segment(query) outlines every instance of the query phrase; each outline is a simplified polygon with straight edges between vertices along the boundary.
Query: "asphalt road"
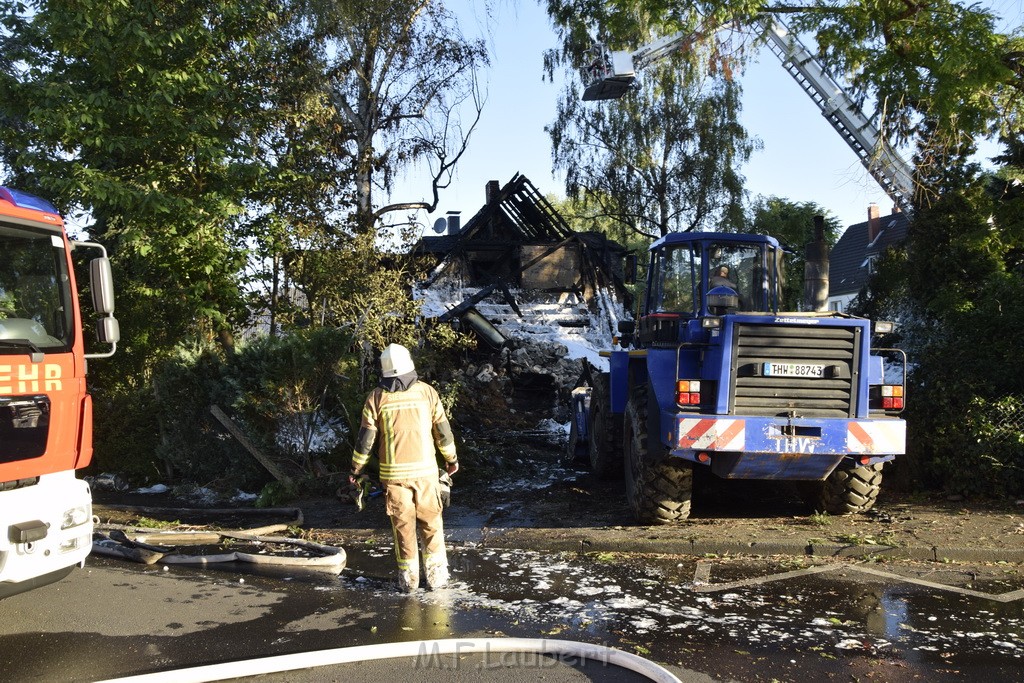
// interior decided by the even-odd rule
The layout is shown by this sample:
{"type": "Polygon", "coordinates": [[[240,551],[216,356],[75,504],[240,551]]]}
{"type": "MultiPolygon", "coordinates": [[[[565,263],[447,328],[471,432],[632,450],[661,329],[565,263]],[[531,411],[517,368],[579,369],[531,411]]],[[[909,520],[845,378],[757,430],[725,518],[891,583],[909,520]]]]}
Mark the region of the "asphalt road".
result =
{"type": "MultiPolygon", "coordinates": [[[[311,652],[301,659],[311,665],[321,660],[315,653],[349,647],[422,639],[460,639],[467,644],[457,655],[424,649],[421,656],[297,670],[259,678],[270,681],[382,681],[414,677],[418,681],[568,681],[636,681],[648,679],[605,662],[594,662],[567,655],[549,657],[488,651],[472,654],[472,638],[493,638],[500,620],[461,615],[456,626],[451,611],[413,597],[400,596],[384,584],[379,591],[350,586],[341,577],[245,576],[234,571],[144,567],[92,556],[85,569],[75,571],[64,581],[0,602],[0,667],[6,681],[93,681],[228,662],[311,652]]],[[[711,681],[708,677],[676,668],[676,673],[685,681],[711,681]]],[[[171,673],[169,680],[185,680],[185,674],[171,673]]]]}
{"type": "MultiPolygon", "coordinates": [[[[345,547],[349,564],[341,577],[239,574],[244,568],[149,567],[93,557],[86,568],[59,584],[0,602],[0,669],[10,681],[84,681],[262,657],[427,639],[548,638],[607,645],[663,663],[683,680],[796,681],[838,680],[959,681],[969,677],[1017,682],[1024,667],[1024,538],[1019,504],[989,510],[956,502],[881,504],[876,514],[843,518],[812,517],[785,496],[750,497],[745,490],[706,502],[686,525],[669,529],[631,526],[619,482],[597,482],[543,460],[524,464],[519,479],[463,486],[445,519],[457,588],[443,594],[398,595],[390,579],[394,570],[388,524],[378,500],[362,514],[333,500],[303,502],[305,525],[316,540],[345,547]]],[[[453,658],[416,658],[275,674],[260,681],[482,680],[629,680],[630,673],[604,664],[585,666],[573,661],[461,653],[453,658]]],[[[185,511],[174,509],[166,519],[185,520],[185,511]]],[[[264,523],[246,519],[234,523],[246,528],[264,523]]],[[[169,505],[146,495],[140,504],[169,505]]],[[[114,515],[99,505],[96,513],[105,519],[114,515]]]]}
{"type": "MultiPolygon", "coordinates": [[[[391,549],[374,543],[349,546],[349,565],[340,577],[289,572],[246,574],[243,565],[212,568],[145,566],[95,556],[63,582],[0,601],[0,668],[6,681],[94,681],[155,672],[172,672],[167,680],[183,682],[182,668],[351,647],[428,640],[474,641],[484,638],[552,639],[609,646],[659,662],[684,681],[815,681],[820,680],[959,681],[969,677],[1017,682],[1024,667],[1024,593],[1019,576],[1006,566],[991,567],[988,576],[935,566],[837,562],[807,563],[784,559],[691,558],[562,553],[455,544],[450,551],[456,585],[450,590],[404,596],[393,589],[391,549]]],[[[259,680],[282,681],[371,681],[413,679],[417,681],[646,681],[605,661],[492,652],[439,655],[427,649],[415,657],[280,673],[259,680]]]]}

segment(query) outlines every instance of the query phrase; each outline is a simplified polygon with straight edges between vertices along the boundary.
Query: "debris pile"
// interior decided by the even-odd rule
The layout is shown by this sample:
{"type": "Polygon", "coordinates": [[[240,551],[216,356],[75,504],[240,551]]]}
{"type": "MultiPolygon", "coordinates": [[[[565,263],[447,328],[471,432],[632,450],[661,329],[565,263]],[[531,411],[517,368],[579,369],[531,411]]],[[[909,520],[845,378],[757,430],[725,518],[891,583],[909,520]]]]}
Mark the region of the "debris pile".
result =
{"type": "MultiPolygon", "coordinates": [[[[500,343],[494,344],[482,339],[463,367],[456,371],[459,381],[481,398],[481,407],[487,412],[500,410],[537,420],[547,417],[563,423],[570,420],[570,394],[587,366],[606,368],[607,362],[598,351],[612,347],[612,323],[623,316],[623,306],[613,295],[601,290],[591,306],[574,294],[524,290],[509,290],[505,292],[493,291],[473,304],[473,313],[492,327],[492,338],[500,337],[500,343]]],[[[425,316],[441,317],[460,301],[466,301],[473,289],[450,284],[419,290],[425,316]]]]}
{"type": "Polygon", "coordinates": [[[458,380],[472,389],[483,413],[531,414],[534,419],[551,418],[564,423],[569,420],[570,393],[588,364],[598,368],[607,367],[598,350],[610,348],[620,320],[629,319],[630,296],[623,279],[626,250],[600,233],[574,231],[525,176],[518,175],[500,189],[496,180],[487,184],[486,203],[463,227],[459,221],[439,220],[440,236],[422,238],[415,253],[435,260],[429,276],[414,289],[424,315],[477,335],[478,349],[458,372],[458,380]]]}
{"type": "Polygon", "coordinates": [[[268,534],[290,531],[304,522],[302,512],[299,508],[254,510],[246,509],[219,509],[155,508],[114,505],[110,506],[96,505],[95,510],[142,522],[141,513],[157,513],[165,516],[220,517],[226,521],[237,516],[259,516],[278,513],[288,515],[288,522],[237,530],[186,525],[176,521],[165,523],[162,530],[110,521],[97,523],[93,541],[93,551],[97,554],[147,564],[211,565],[238,562],[259,565],[305,569],[338,574],[346,567],[347,556],[343,548],[317,543],[306,539],[268,534]]]}

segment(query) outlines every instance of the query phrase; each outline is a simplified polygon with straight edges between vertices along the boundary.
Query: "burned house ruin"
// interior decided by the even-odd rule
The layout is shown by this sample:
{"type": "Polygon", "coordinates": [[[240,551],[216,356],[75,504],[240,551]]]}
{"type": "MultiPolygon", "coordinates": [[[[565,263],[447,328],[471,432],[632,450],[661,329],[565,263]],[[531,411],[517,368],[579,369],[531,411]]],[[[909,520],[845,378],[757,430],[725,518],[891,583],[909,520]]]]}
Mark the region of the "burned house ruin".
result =
{"type": "Polygon", "coordinates": [[[513,405],[538,407],[563,402],[586,362],[602,365],[598,350],[610,347],[619,320],[629,317],[630,295],[624,284],[623,272],[626,249],[598,232],[575,232],[525,176],[518,174],[502,188],[497,181],[487,182],[484,206],[463,225],[456,213],[438,221],[435,230],[444,233],[422,237],[414,252],[436,263],[427,279],[418,285],[415,295],[423,301],[423,314],[477,334],[479,351],[464,370],[471,380],[480,383],[504,383],[513,405]]]}

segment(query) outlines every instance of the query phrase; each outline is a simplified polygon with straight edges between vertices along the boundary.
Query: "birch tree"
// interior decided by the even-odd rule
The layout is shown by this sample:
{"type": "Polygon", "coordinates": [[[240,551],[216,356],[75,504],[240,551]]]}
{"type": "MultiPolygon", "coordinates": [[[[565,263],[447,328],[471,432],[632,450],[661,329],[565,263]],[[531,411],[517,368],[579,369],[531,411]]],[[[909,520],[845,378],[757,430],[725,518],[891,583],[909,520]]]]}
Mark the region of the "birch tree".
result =
{"type": "Polygon", "coordinates": [[[740,171],[756,145],[739,122],[741,86],[731,75],[736,57],[719,51],[710,43],[695,43],[647,66],[636,87],[627,97],[607,102],[581,102],[584,84],[576,68],[588,60],[592,26],[607,22],[620,30],[614,39],[616,49],[633,49],[655,38],[666,26],[637,11],[613,17],[595,10],[589,14],[567,13],[553,14],[562,45],[545,56],[549,77],[558,67],[568,71],[567,85],[559,97],[556,119],[546,128],[551,138],[553,166],[564,173],[567,195],[587,208],[592,215],[608,218],[646,237],[658,237],[672,231],[737,229],[742,223],[743,176],[740,171]]]}
{"type": "Polygon", "coordinates": [[[341,124],[351,133],[357,232],[369,232],[382,215],[396,210],[422,208],[432,211],[438,204],[439,192],[450,182],[455,164],[464,151],[484,103],[476,72],[489,62],[482,40],[465,41],[454,17],[439,0],[351,0],[339,3],[326,0],[311,0],[307,7],[316,40],[322,44],[330,61],[326,73],[341,124]],[[397,172],[418,161],[428,162],[433,201],[381,206],[374,200],[376,190],[390,190],[397,172]]]}

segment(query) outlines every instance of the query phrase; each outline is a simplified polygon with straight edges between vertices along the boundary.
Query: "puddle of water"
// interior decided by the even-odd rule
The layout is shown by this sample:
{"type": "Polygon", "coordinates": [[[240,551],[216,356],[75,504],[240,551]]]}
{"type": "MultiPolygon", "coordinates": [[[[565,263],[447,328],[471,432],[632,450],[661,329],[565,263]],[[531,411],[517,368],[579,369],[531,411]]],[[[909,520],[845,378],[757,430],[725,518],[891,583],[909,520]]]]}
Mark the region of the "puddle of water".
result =
{"type": "MultiPolygon", "coordinates": [[[[644,647],[656,659],[671,661],[681,649],[703,642],[779,652],[814,651],[832,659],[851,656],[894,657],[916,663],[945,663],[951,660],[1009,664],[1024,659],[1024,600],[1007,604],[868,577],[832,573],[753,585],[720,593],[694,593],[690,585],[696,560],[679,563],[667,560],[601,561],[592,556],[472,547],[450,549],[454,587],[445,591],[417,593],[422,609],[439,606],[447,610],[446,625],[459,618],[450,614],[480,610],[504,622],[556,638],[575,637],[594,642],[623,642],[644,647]]],[[[350,548],[346,585],[357,590],[393,591],[391,547],[350,548]]]]}

